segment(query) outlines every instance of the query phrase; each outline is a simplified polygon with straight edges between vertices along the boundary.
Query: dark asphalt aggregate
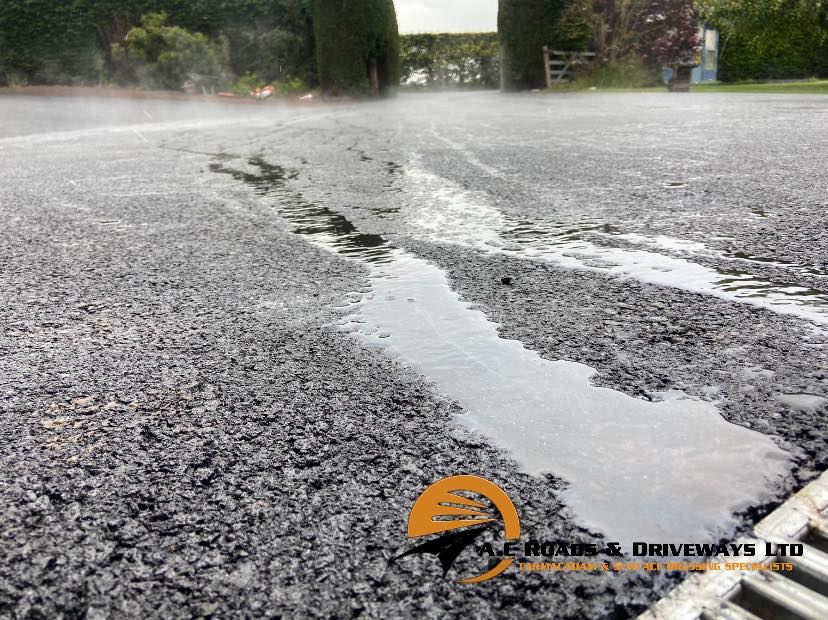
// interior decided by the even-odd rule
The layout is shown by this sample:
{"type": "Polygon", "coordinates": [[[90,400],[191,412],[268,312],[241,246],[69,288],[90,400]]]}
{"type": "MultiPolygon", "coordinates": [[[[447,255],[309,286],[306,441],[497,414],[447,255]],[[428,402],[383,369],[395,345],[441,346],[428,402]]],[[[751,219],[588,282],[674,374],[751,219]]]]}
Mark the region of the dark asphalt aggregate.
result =
{"type": "MultiPolygon", "coordinates": [[[[515,501],[524,529],[540,539],[591,540],[598,534],[580,528],[560,498],[563,480],[525,475],[509,457],[451,420],[462,411],[404,365],[332,328],[336,305],[367,282],[365,267],[307,242],[277,215],[273,198],[208,168],[218,152],[242,162],[253,154],[296,171],[295,191],[446,270],[453,288],[500,326],[501,333],[548,358],[582,362],[599,370],[594,382],[645,399],[671,388],[717,403],[727,420],[769,434],[794,456],[794,470],[770,500],[745,512],[742,531],[827,467],[825,411],[792,411],[772,399],[780,391],[828,395],[826,339],[803,320],[702,295],[422,240],[402,216],[409,198],[396,184],[396,169],[415,158],[435,174],[478,193],[514,217],[576,221],[588,215],[632,232],[704,241],[712,247],[823,267],[828,263],[826,109],[823,99],[809,96],[645,95],[503,96],[488,94],[408,95],[383,103],[256,109],[172,103],[0,99],[0,308],[0,618],[469,617],[627,618],[643,610],[674,582],[642,574],[510,574],[474,587],[444,579],[433,556],[388,562],[407,548],[406,519],[412,503],[429,484],[444,476],[475,473],[501,485],[515,501]],[[753,366],[774,371],[761,377],[744,375],[753,366]],[[688,186],[665,190],[671,180],[688,186]]],[[[828,289],[828,277],[750,266],[759,274],[828,289]]]]}

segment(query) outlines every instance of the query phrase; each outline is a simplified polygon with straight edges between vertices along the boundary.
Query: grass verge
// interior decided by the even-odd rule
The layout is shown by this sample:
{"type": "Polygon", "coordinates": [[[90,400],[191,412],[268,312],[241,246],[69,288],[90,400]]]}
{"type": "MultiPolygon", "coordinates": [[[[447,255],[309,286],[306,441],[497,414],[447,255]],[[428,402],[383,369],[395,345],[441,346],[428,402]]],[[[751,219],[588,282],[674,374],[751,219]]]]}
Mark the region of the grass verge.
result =
{"type": "MultiPolygon", "coordinates": [[[[709,83],[691,86],[691,92],[700,93],[747,93],[770,94],[828,94],[828,80],[813,80],[774,82],[709,83]]],[[[595,92],[667,92],[666,86],[658,86],[631,88],[599,88],[591,89],[585,86],[581,88],[574,84],[565,84],[559,88],[546,90],[545,92],[582,92],[586,91],[595,92]]]]}

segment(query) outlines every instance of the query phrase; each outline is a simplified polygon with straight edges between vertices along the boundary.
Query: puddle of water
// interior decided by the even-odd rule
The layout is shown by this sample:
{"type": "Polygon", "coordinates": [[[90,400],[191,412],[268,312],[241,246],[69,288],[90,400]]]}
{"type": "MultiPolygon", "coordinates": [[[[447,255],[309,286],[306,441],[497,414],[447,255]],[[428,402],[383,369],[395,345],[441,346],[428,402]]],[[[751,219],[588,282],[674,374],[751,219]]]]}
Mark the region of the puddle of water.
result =
{"type": "Polygon", "coordinates": [[[806,275],[828,276],[828,270],[819,267],[814,265],[806,265],[782,260],[775,258],[761,256],[743,252],[724,253],[714,252],[714,254],[722,257],[745,262],[765,265],[785,269],[806,275]]]}
{"type": "Polygon", "coordinates": [[[499,339],[496,328],[481,312],[469,309],[450,288],[442,271],[420,259],[405,256],[372,272],[373,297],[358,303],[354,314],[362,323],[347,325],[368,342],[388,349],[433,381],[441,392],[457,400],[467,412],[458,421],[510,452],[523,469],[532,474],[551,473],[571,483],[564,497],[581,522],[627,544],[635,540],[708,540],[732,523],[732,512],[745,508],[766,492],[768,482],[787,471],[786,456],[765,436],[726,422],[713,405],[670,393],[663,402],[646,402],[590,383],[594,369],[568,361],[547,362],[515,341],[499,339]],[[377,333],[391,334],[381,342],[377,333]]]}
{"type": "MultiPolygon", "coordinates": [[[[404,173],[404,167],[400,164],[393,161],[389,161],[384,164],[383,168],[387,179],[383,186],[385,192],[402,193],[403,189],[397,185],[397,178],[404,173]]],[[[389,212],[397,213],[401,210],[398,208],[388,209],[389,212]]]]}
{"type": "MultiPolygon", "coordinates": [[[[807,265],[749,253],[741,251],[731,252],[725,252],[709,249],[705,243],[673,238],[661,235],[651,237],[635,233],[627,233],[623,234],[614,234],[615,238],[620,239],[641,245],[656,247],[675,252],[687,252],[721,258],[730,260],[780,268],[804,275],[828,276],[828,270],[812,265],[807,265]]],[[[713,239],[732,240],[732,238],[717,238],[713,239]]]]}
{"type": "Polygon", "coordinates": [[[756,366],[742,369],[742,376],[748,380],[768,380],[774,378],[776,374],[774,371],[756,366]]]}
{"type": "Polygon", "coordinates": [[[386,174],[391,175],[397,175],[403,173],[403,166],[397,162],[391,161],[387,161],[384,166],[386,174]]]}
{"type": "Polygon", "coordinates": [[[352,204],[349,208],[356,210],[364,209],[370,211],[372,215],[378,219],[387,219],[399,213],[400,209],[397,207],[353,206],[352,204]]]}
{"type": "Polygon", "coordinates": [[[340,214],[303,201],[284,189],[285,171],[254,159],[255,175],[214,164],[212,170],[252,184],[258,191],[266,187],[280,199],[279,212],[310,240],[336,252],[362,261],[369,273],[370,293],[354,293],[343,307],[340,327],[370,346],[382,347],[430,379],[441,393],[460,402],[466,413],[457,420],[507,452],[530,474],[551,473],[569,482],[565,498],[579,522],[626,544],[636,540],[714,540],[734,524],[733,513],[765,498],[772,484],[789,470],[788,457],[766,435],[725,422],[714,405],[690,399],[680,393],[665,394],[662,402],[643,401],[590,383],[594,370],[585,365],[564,361],[547,361],[518,342],[499,338],[496,326],[452,291],[442,270],[391,245],[376,235],[362,235],[340,214]]]}
{"type": "Polygon", "coordinates": [[[352,152],[352,153],[356,154],[360,161],[365,162],[370,162],[374,161],[374,158],[370,156],[363,150],[359,149],[354,145],[346,148],[346,151],[352,152]]]}
{"type": "MultiPolygon", "coordinates": [[[[410,215],[412,221],[434,241],[453,243],[481,250],[534,260],[551,262],[563,267],[598,271],[636,279],[645,283],[687,290],[741,303],[746,303],[828,325],[828,292],[765,279],[743,271],[713,269],[683,258],[678,258],[645,249],[630,249],[599,245],[586,239],[589,234],[609,236],[639,244],[676,251],[706,252],[705,244],[662,236],[651,238],[635,234],[622,234],[611,226],[593,221],[570,224],[513,221],[499,210],[488,205],[484,196],[463,189],[422,169],[416,163],[407,169],[408,185],[411,196],[410,215]]],[[[777,263],[779,267],[800,268],[803,273],[815,274],[814,268],[777,263]]],[[[752,256],[738,259],[768,264],[752,256]]]]}
{"type": "Polygon", "coordinates": [[[400,252],[379,235],[362,233],[344,216],[327,208],[303,201],[295,194],[285,192],[285,182],[296,178],[296,173],[287,171],[281,166],[270,164],[260,157],[255,157],[248,160],[248,164],[254,168],[255,172],[246,172],[217,163],[210,164],[209,169],[213,172],[227,174],[252,186],[258,195],[281,195],[288,199],[278,204],[279,215],[296,226],[291,232],[308,237],[313,241],[341,254],[370,263],[390,262],[400,252]]]}
{"type": "Polygon", "coordinates": [[[504,241],[509,241],[519,244],[536,245],[539,239],[544,239],[552,245],[564,245],[569,242],[580,240],[583,234],[589,232],[608,235],[617,235],[619,231],[611,225],[588,220],[574,224],[570,223],[521,221],[516,222],[510,218],[504,216],[503,220],[505,227],[501,234],[504,241]]]}
{"type": "Polygon", "coordinates": [[[810,413],[815,413],[828,405],[828,398],[819,395],[807,393],[791,393],[787,394],[778,394],[773,398],[787,408],[792,410],[810,413]]]}
{"type": "Polygon", "coordinates": [[[636,233],[614,234],[614,238],[637,244],[655,247],[669,251],[698,253],[701,252],[707,252],[707,248],[704,243],[671,237],[663,235],[647,236],[636,233]]]}

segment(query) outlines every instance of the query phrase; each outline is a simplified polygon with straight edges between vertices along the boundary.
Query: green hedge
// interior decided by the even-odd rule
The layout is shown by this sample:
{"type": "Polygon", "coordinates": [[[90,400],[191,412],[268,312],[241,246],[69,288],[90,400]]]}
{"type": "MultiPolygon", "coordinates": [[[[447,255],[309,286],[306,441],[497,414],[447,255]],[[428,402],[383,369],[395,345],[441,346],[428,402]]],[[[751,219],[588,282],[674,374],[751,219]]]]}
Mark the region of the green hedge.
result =
{"type": "Polygon", "coordinates": [[[558,31],[558,23],[560,15],[568,3],[566,0],[499,0],[498,29],[500,34],[502,67],[502,87],[506,90],[515,90],[545,87],[545,70],[543,62],[542,50],[544,46],[554,47],[559,44],[561,36],[558,31]]]}
{"type": "Polygon", "coordinates": [[[723,38],[718,70],[718,79],[726,82],[751,80],[807,78],[812,77],[828,77],[828,44],[816,45],[805,38],[790,40],[784,48],[772,51],[758,52],[751,41],[733,35],[727,38],[723,38]]]}
{"type": "Polygon", "coordinates": [[[500,80],[500,47],[497,33],[454,33],[414,34],[401,36],[401,63],[402,85],[411,87],[434,88],[498,88],[500,80]]]}
{"type": "Polygon", "coordinates": [[[399,36],[393,0],[314,0],[313,11],[318,76],[320,84],[324,91],[331,94],[370,94],[372,89],[369,70],[370,63],[375,61],[378,69],[380,92],[385,93],[399,84],[400,75],[399,60],[399,36]]]}
{"type": "Polygon", "coordinates": [[[124,37],[146,13],[163,12],[168,15],[168,24],[208,36],[214,44],[221,40],[228,41],[229,55],[223,59],[237,75],[252,70],[267,80],[297,77],[309,83],[315,82],[313,32],[308,9],[309,0],[109,0],[0,0],[0,85],[6,82],[61,84],[90,84],[112,78],[113,68],[111,52],[114,45],[124,43],[124,37]]]}
{"type": "Polygon", "coordinates": [[[104,64],[95,28],[69,0],[1,0],[0,5],[0,84],[53,83],[81,84],[87,81],[98,81],[104,64]]]}

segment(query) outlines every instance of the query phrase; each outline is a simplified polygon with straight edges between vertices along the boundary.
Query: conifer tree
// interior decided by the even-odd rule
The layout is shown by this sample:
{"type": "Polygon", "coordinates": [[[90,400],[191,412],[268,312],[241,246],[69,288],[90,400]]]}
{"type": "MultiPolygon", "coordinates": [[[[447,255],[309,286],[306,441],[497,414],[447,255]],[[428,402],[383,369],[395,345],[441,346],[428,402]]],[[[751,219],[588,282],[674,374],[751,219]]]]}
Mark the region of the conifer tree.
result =
{"type": "Polygon", "coordinates": [[[559,17],[566,4],[566,0],[499,0],[498,27],[501,46],[501,64],[502,68],[501,85],[504,90],[518,90],[545,87],[545,69],[543,59],[543,46],[555,46],[558,35],[556,30],[559,17]]]}
{"type": "Polygon", "coordinates": [[[322,89],[329,94],[387,94],[399,81],[399,35],[393,0],[314,0],[313,13],[316,45],[318,77],[322,89]]]}

